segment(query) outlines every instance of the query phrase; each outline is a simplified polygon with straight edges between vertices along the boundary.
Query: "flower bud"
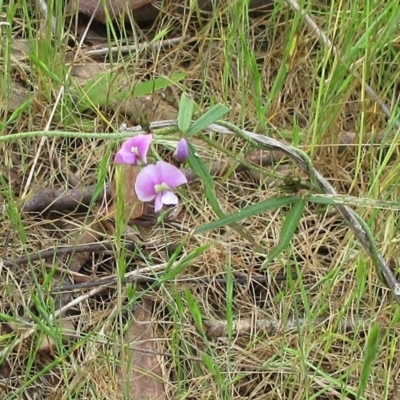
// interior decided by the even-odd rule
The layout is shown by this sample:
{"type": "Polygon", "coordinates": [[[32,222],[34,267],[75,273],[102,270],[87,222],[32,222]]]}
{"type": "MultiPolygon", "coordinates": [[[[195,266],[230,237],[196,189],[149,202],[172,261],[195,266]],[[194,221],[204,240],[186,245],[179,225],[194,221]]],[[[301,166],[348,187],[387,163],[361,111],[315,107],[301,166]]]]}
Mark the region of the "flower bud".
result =
{"type": "Polygon", "coordinates": [[[189,155],[189,148],[186,139],[182,138],[178,143],[176,148],[174,152],[174,156],[177,160],[181,162],[186,161],[189,155]]]}

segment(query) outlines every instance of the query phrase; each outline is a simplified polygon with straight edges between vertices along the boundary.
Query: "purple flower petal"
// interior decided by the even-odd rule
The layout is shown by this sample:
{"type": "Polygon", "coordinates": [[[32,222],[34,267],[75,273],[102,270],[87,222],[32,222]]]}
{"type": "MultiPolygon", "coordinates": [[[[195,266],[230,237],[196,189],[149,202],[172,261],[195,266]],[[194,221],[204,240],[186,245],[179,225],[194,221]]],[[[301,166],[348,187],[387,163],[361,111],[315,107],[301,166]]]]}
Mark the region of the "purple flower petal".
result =
{"type": "Polygon", "coordinates": [[[119,164],[125,163],[124,162],[123,156],[120,153],[119,151],[115,156],[114,161],[115,162],[119,164]]]}
{"type": "Polygon", "coordinates": [[[181,185],[187,183],[187,180],[184,174],[176,167],[164,161],[158,161],[155,165],[151,164],[144,167],[139,173],[136,179],[135,185],[135,189],[138,199],[145,202],[155,200],[154,208],[156,212],[160,211],[164,205],[178,204],[178,197],[171,191],[181,185]]]}
{"type": "Polygon", "coordinates": [[[147,155],[152,139],[151,133],[146,135],[138,135],[131,138],[127,140],[122,144],[121,149],[117,153],[114,160],[117,163],[136,164],[140,163],[147,164],[147,155]]]}
{"type": "Polygon", "coordinates": [[[139,173],[136,179],[135,185],[135,189],[137,196],[140,201],[146,202],[151,201],[155,198],[157,194],[154,187],[158,184],[157,175],[157,167],[153,164],[149,164],[142,169],[139,173]]]}
{"type": "Polygon", "coordinates": [[[178,204],[178,197],[171,191],[165,191],[161,193],[161,200],[163,204],[168,205],[174,205],[178,204]]]}
{"type": "Polygon", "coordinates": [[[178,143],[176,148],[174,152],[174,157],[179,161],[185,161],[188,157],[189,155],[189,151],[188,144],[186,140],[187,139],[182,138],[178,143]]]}
{"type": "Polygon", "coordinates": [[[169,191],[165,191],[158,194],[155,199],[155,204],[154,208],[155,212],[157,212],[161,210],[163,205],[174,205],[178,204],[178,198],[173,192],[169,191]]]}
{"type": "Polygon", "coordinates": [[[131,152],[124,151],[121,147],[121,150],[115,155],[114,162],[118,163],[119,164],[131,164],[133,165],[137,163],[137,156],[131,152]]]}
{"type": "Polygon", "coordinates": [[[170,189],[174,189],[177,187],[187,183],[187,179],[180,169],[179,169],[173,165],[163,161],[159,161],[156,163],[157,173],[157,181],[159,185],[163,183],[167,185],[170,189]]]}
{"type": "Polygon", "coordinates": [[[154,211],[157,212],[161,210],[163,206],[162,197],[162,193],[159,193],[155,198],[154,211]]]}

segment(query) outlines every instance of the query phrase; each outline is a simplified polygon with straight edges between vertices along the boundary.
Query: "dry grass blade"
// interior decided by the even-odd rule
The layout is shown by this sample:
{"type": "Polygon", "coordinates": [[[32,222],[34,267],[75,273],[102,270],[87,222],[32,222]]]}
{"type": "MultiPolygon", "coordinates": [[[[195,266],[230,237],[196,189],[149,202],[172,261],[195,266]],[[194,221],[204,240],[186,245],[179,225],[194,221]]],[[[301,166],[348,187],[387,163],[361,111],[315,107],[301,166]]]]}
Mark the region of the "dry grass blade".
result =
{"type": "MultiPolygon", "coordinates": [[[[234,321],[234,332],[238,335],[243,335],[255,329],[269,335],[284,334],[288,331],[298,328],[299,326],[303,327],[307,325],[308,321],[305,319],[298,319],[284,322],[273,319],[263,319],[261,320],[247,319],[234,321]]],[[[206,321],[204,323],[207,335],[210,338],[226,337],[228,333],[227,321],[206,321]]],[[[340,322],[338,329],[343,332],[361,329],[368,330],[370,323],[369,321],[358,318],[346,318],[340,322]]],[[[328,320],[330,319],[320,318],[313,322],[313,324],[319,325],[327,327],[332,322],[328,320]]]]}

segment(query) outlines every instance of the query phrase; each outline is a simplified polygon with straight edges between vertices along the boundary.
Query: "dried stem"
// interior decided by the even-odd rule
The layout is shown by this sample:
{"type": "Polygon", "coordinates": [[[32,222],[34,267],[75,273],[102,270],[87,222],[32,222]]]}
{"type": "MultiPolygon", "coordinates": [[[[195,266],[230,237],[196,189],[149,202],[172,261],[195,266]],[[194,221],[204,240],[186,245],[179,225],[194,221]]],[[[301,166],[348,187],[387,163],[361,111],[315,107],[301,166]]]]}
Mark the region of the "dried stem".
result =
{"type": "MultiPolygon", "coordinates": [[[[258,319],[260,320],[249,319],[235,320],[233,323],[233,329],[236,334],[244,334],[255,330],[259,331],[263,331],[271,335],[274,335],[280,333],[284,333],[290,330],[309,325],[311,323],[305,318],[298,319],[290,319],[289,321],[285,322],[275,319],[258,319]]],[[[368,321],[359,317],[343,318],[338,325],[338,330],[343,332],[350,331],[354,331],[358,329],[367,330],[370,324],[368,321]]],[[[205,325],[206,333],[209,338],[213,338],[226,337],[228,333],[228,323],[225,321],[207,321],[203,324],[205,325]]],[[[322,326],[326,327],[332,323],[329,319],[324,318],[320,318],[315,321],[312,321],[313,326],[322,326]]]]}

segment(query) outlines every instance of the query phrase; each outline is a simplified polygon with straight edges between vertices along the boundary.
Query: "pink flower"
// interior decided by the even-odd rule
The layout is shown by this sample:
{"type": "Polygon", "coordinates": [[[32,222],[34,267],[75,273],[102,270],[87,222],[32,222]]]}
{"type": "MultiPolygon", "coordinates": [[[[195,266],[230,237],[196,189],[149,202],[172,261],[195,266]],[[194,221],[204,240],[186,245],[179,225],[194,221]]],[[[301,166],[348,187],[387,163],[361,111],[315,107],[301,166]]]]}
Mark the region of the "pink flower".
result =
{"type": "Polygon", "coordinates": [[[174,189],[188,182],[184,174],[176,167],[164,161],[159,161],[155,164],[150,164],[144,167],[138,174],[135,184],[135,189],[137,196],[140,201],[147,202],[155,200],[154,210],[157,212],[162,209],[163,205],[174,205],[178,203],[178,197],[173,192],[174,189]]]}
{"type": "Polygon", "coordinates": [[[189,154],[189,150],[187,141],[185,140],[187,139],[182,138],[178,143],[176,148],[174,152],[174,157],[179,161],[184,161],[188,158],[189,154]]]}
{"type": "Polygon", "coordinates": [[[147,164],[147,155],[152,139],[152,134],[142,135],[140,134],[127,140],[122,144],[121,149],[117,153],[114,159],[115,162],[121,164],[131,164],[135,165],[140,164],[147,164]]]}

